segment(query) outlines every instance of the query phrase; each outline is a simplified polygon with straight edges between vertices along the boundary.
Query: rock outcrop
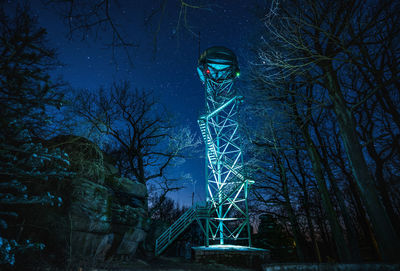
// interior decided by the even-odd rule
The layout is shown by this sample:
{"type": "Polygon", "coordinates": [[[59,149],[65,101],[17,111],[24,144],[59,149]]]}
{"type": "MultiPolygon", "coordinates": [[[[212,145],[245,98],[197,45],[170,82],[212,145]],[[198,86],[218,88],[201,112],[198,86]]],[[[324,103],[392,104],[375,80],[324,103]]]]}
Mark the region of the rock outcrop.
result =
{"type": "Polygon", "coordinates": [[[56,146],[65,151],[70,159],[70,168],[75,174],[71,179],[60,182],[51,182],[45,189],[57,197],[62,199],[62,207],[41,208],[29,212],[35,212],[30,223],[47,229],[47,234],[37,234],[33,228],[30,235],[44,241],[46,247],[57,255],[56,259],[62,256],[67,262],[94,259],[98,262],[110,257],[127,259],[134,256],[141,242],[145,240],[150,224],[145,203],[147,199],[147,190],[145,185],[129,179],[120,177],[118,171],[95,144],[84,138],[72,136],[59,136],[47,142],[49,148],[56,146]]]}

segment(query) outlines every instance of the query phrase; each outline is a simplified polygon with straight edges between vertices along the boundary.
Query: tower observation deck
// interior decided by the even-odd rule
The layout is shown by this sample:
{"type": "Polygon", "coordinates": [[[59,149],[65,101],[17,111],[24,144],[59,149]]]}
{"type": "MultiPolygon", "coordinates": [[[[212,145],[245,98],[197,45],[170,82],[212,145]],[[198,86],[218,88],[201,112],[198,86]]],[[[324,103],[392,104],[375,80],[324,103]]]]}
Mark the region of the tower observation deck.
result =
{"type": "Polygon", "coordinates": [[[205,246],[214,245],[221,245],[238,244],[251,246],[251,230],[249,221],[247,197],[249,187],[253,182],[247,177],[244,166],[238,120],[238,107],[243,100],[242,96],[237,95],[233,87],[233,82],[239,77],[240,72],[236,56],[230,49],[223,47],[210,47],[200,57],[198,61],[197,72],[205,88],[205,112],[199,116],[198,122],[205,145],[205,179],[206,201],[191,208],[157,239],[156,246],[156,255],[160,254],[170,243],[194,221],[198,222],[205,235],[205,246]]]}

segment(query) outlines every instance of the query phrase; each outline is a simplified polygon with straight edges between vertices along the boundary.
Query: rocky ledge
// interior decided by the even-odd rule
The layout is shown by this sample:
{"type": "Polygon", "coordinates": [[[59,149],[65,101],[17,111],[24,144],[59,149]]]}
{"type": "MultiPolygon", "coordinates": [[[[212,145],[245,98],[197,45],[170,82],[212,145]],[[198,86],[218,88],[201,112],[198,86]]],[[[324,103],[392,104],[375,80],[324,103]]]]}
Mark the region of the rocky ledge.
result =
{"type": "Polygon", "coordinates": [[[43,255],[51,255],[49,260],[62,265],[90,260],[95,261],[102,261],[109,258],[125,259],[134,257],[140,245],[145,239],[150,226],[150,220],[147,214],[147,190],[144,184],[120,176],[117,169],[101,150],[95,144],[84,138],[73,136],[59,136],[47,142],[48,148],[57,147],[66,152],[70,159],[70,170],[74,173],[73,177],[62,181],[47,182],[40,188],[60,199],[60,206],[38,206],[30,208],[27,212],[28,220],[23,231],[30,239],[42,241],[46,247],[43,255]]]}

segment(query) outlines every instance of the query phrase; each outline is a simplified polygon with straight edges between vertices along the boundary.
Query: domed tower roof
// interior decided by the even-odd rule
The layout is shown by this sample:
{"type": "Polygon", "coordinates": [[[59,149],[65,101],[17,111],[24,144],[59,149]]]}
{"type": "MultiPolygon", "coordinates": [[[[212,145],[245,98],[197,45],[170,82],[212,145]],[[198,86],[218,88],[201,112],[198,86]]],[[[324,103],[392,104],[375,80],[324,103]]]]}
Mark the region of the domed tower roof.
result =
{"type": "Polygon", "coordinates": [[[236,56],[233,52],[233,51],[225,47],[221,46],[215,46],[209,48],[203,52],[203,53],[199,58],[199,65],[206,64],[220,64],[229,65],[237,67],[238,65],[236,56]]]}
{"type": "Polygon", "coordinates": [[[225,47],[221,46],[215,46],[209,48],[203,52],[203,54],[199,57],[197,70],[201,81],[205,82],[205,77],[215,81],[231,80],[239,76],[239,71],[238,62],[236,56],[233,51],[225,47]]]}

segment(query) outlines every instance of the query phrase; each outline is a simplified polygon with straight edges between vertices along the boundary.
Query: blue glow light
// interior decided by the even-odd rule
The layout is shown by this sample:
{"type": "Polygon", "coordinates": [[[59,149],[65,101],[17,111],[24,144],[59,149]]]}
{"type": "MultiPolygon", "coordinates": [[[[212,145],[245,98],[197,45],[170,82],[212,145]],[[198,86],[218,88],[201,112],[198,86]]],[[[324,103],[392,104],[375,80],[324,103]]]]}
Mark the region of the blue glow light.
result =
{"type": "Polygon", "coordinates": [[[256,248],[252,247],[235,245],[229,245],[225,244],[223,245],[211,245],[207,247],[206,246],[192,247],[192,249],[197,250],[202,250],[213,251],[217,250],[232,251],[269,251],[266,249],[256,248]]]}

